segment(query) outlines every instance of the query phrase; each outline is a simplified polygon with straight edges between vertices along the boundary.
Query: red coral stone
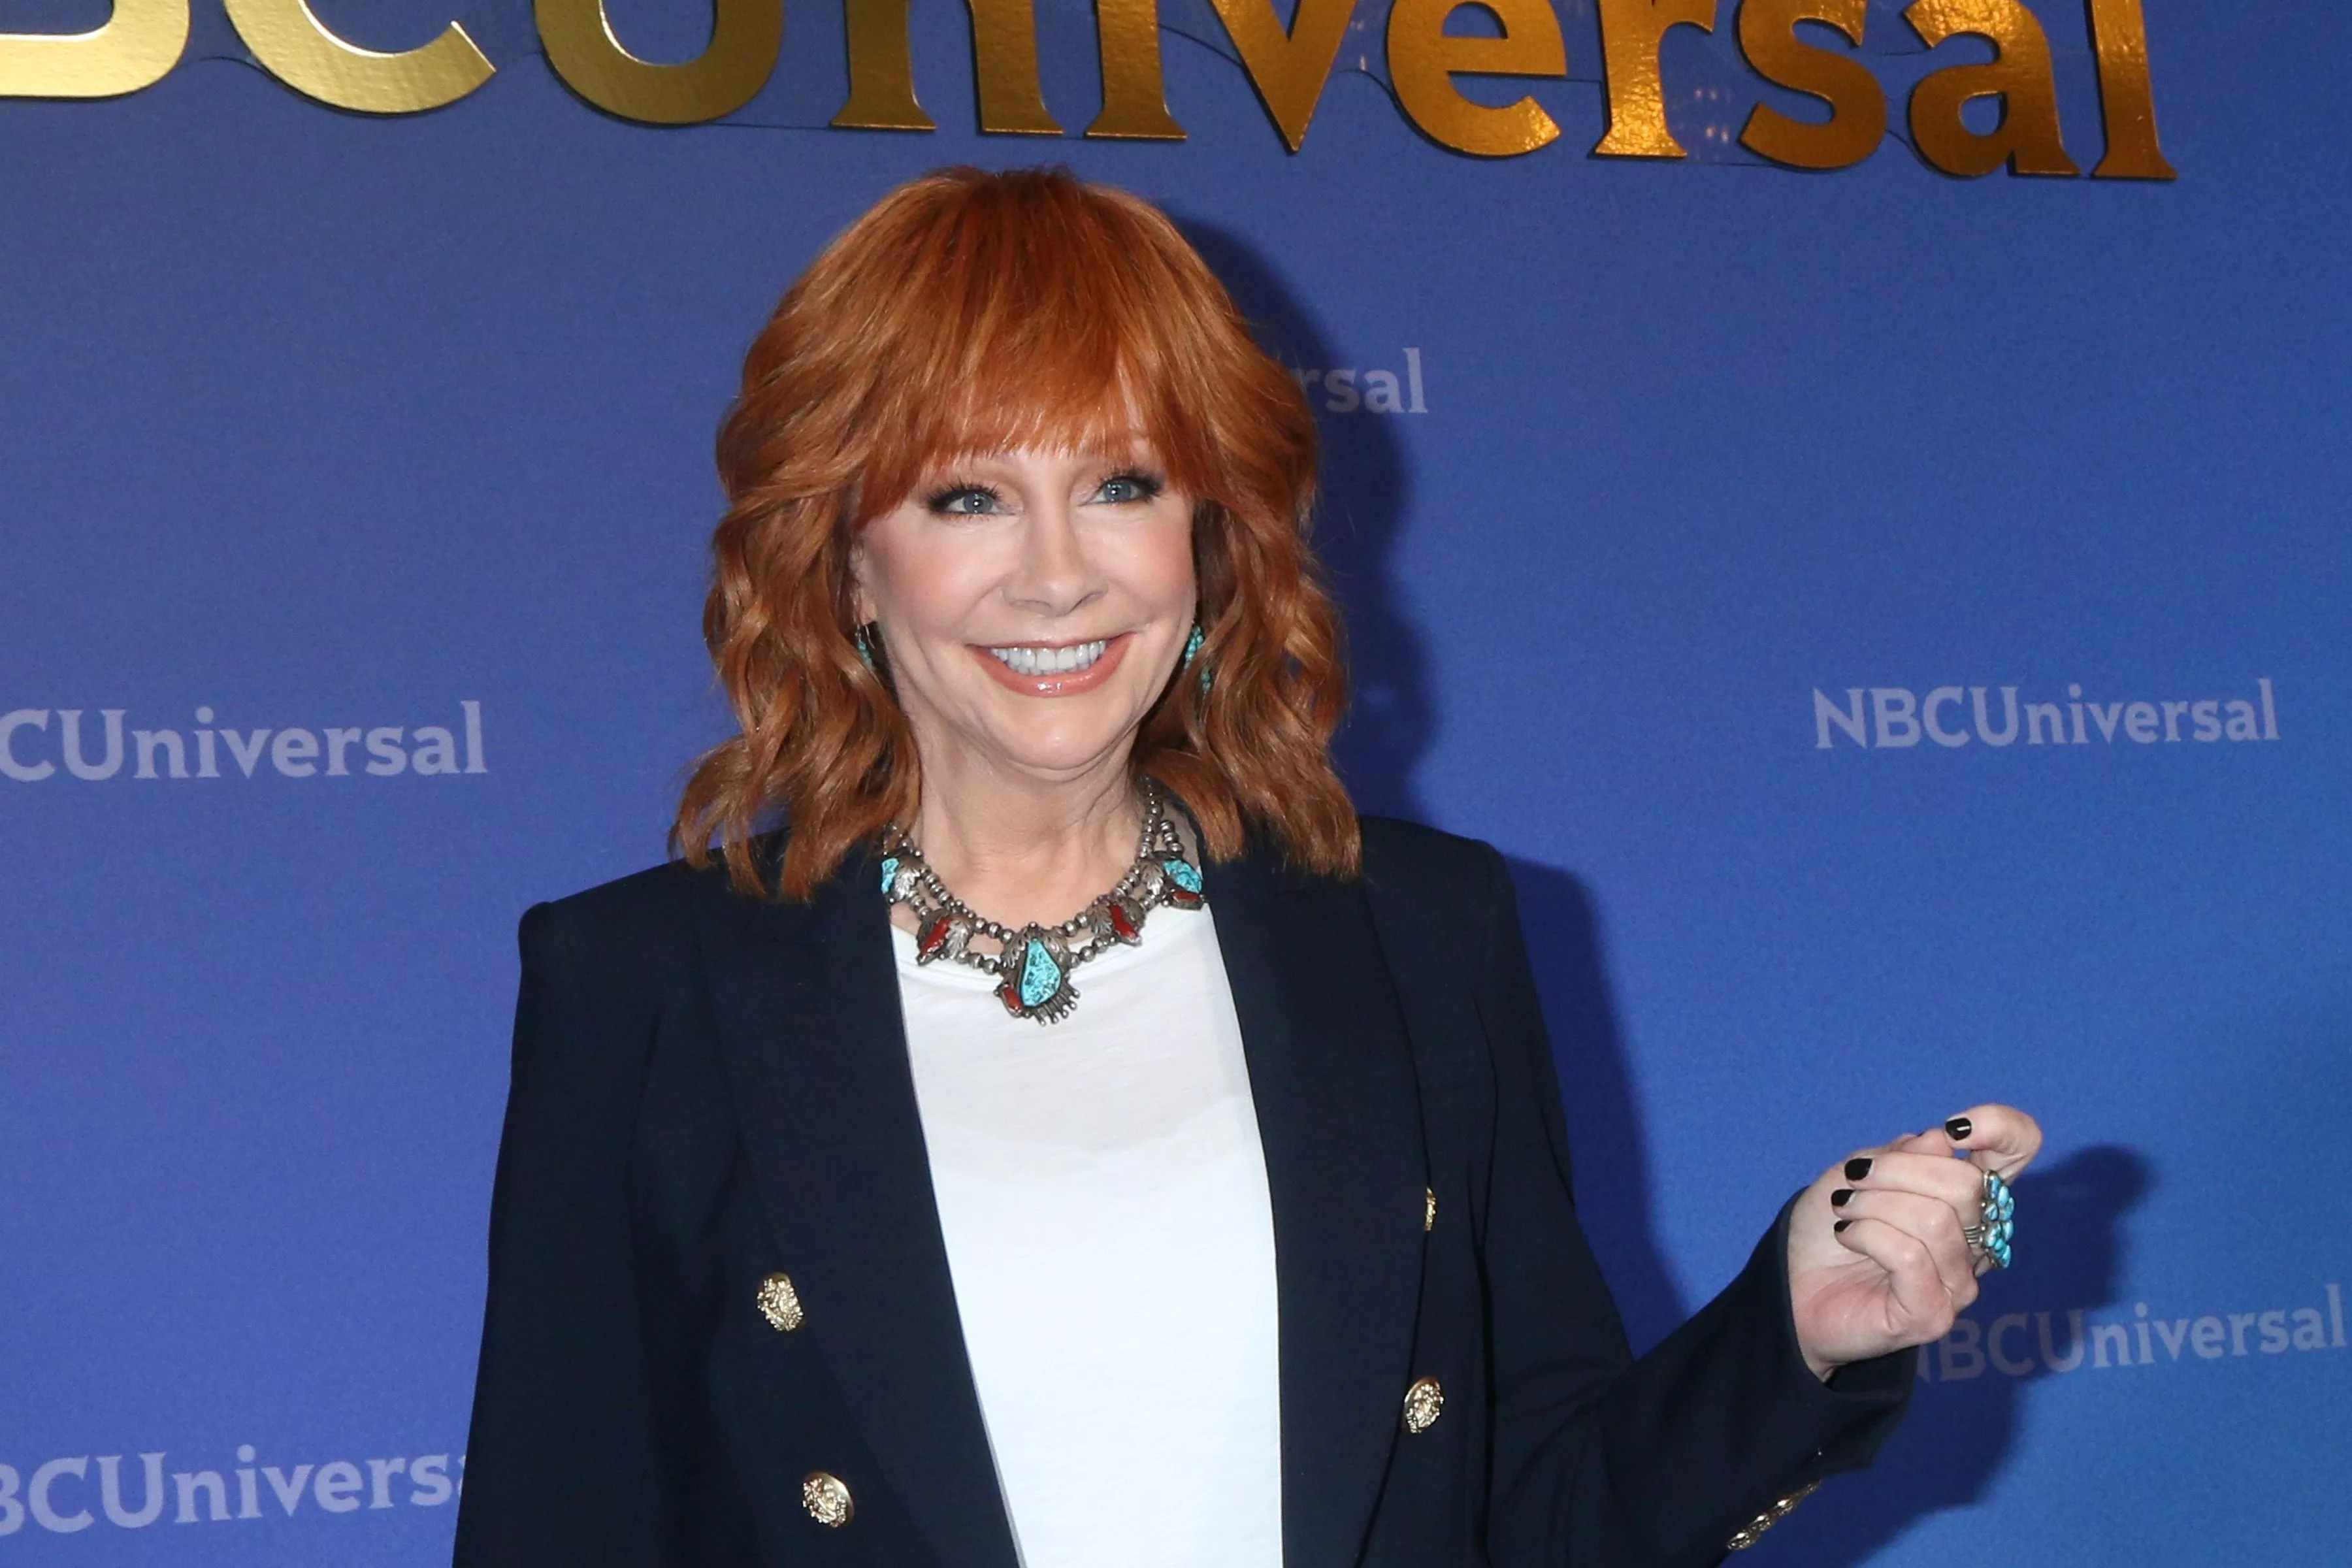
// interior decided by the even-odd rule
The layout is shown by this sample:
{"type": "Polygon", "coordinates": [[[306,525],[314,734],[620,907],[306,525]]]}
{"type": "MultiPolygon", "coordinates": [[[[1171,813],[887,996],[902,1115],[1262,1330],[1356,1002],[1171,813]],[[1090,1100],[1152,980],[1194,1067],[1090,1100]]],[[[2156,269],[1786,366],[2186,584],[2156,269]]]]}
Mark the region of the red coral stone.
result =
{"type": "Polygon", "coordinates": [[[952,929],[952,918],[945,914],[939,914],[924,926],[918,935],[919,953],[921,957],[928,958],[935,956],[944,948],[952,929]]]}
{"type": "Polygon", "coordinates": [[[1123,942],[1131,943],[1139,941],[1139,927],[1121,902],[1112,901],[1107,905],[1109,922],[1115,934],[1123,942]]]}

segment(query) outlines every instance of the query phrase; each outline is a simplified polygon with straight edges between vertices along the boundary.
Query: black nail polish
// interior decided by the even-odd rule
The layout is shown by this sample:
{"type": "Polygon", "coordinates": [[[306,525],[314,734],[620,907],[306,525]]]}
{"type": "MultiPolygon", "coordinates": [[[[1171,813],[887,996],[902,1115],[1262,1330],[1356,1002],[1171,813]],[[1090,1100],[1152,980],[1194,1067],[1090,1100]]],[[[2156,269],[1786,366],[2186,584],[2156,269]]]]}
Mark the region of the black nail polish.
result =
{"type": "Polygon", "coordinates": [[[1965,1116],[1954,1116],[1944,1124],[1945,1131],[1948,1138],[1957,1142],[1965,1141],[1972,1134],[1973,1127],[1970,1119],[1965,1116]]]}
{"type": "Polygon", "coordinates": [[[1857,1157],[1848,1161],[1843,1169],[1844,1177],[1850,1182],[1859,1182],[1868,1177],[1874,1161],[1868,1157],[1857,1157]]]}
{"type": "Polygon", "coordinates": [[[1830,1200],[1834,1208],[1843,1208],[1854,1194],[1852,1188],[1842,1188],[1832,1192],[1830,1200]]]}
{"type": "Polygon", "coordinates": [[[1849,1219],[1843,1219],[1836,1220],[1833,1226],[1833,1234],[1842,1234],[1853,1222],[1849,1219]]]}

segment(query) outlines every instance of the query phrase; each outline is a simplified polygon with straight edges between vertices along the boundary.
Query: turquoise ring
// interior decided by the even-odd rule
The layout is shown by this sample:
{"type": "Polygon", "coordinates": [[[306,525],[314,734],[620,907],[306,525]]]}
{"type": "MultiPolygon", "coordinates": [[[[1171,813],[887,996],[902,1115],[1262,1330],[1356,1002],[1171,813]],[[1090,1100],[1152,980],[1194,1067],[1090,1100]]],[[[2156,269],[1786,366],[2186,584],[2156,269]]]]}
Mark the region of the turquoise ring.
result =
{"type": "Polygon", "coordinates": [[[1964,1229],[1969,1244],[1997,1268],[2007,1268],[2012,1262],[2015,1202],[2012,1189],[1999,1173],[1984,1172],[1979,1224],[1964,1229]]]}

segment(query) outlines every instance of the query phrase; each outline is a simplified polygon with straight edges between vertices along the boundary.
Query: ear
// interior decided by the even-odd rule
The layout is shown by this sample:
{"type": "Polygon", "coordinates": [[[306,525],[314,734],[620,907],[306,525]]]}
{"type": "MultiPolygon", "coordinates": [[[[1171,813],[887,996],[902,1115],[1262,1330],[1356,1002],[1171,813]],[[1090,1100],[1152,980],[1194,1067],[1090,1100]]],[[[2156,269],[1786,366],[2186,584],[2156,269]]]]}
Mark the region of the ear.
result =
{"type": "Polygon", "coordinates": [[[852,544],[847,564],[852,592],[854,624],[861,626],[878,620],[878,609],[868,585],[870,564],[862,536],[852,544]]]}

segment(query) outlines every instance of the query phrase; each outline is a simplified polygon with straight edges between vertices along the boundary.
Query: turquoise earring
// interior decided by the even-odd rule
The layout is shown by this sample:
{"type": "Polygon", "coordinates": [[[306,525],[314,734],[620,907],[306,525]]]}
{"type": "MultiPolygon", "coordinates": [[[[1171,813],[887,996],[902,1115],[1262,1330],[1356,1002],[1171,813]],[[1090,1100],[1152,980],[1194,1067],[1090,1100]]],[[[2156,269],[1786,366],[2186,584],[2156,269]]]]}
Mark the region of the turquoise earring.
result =
{"type": "Polygon", "coordinates": [[[860,624],[855,630],[852,639],[861,661],[869,672],[878,674],[872,639],[874,623],[860,624]]]}
{"type": "MultiPolygon", "coordinates": [[[[1204,631],[1199,624],[1194,623],[1181,656],[1180,669],[1190,669],[1194,664],[1205,640],[1204,631]]],[[[1204,696],[1210,691],[1213,682],[1212,673],[1204,668],[1200,674],[1201,689],[1204,696]]]]}

